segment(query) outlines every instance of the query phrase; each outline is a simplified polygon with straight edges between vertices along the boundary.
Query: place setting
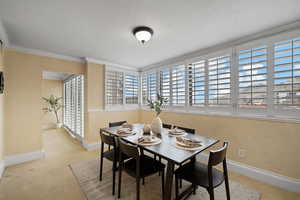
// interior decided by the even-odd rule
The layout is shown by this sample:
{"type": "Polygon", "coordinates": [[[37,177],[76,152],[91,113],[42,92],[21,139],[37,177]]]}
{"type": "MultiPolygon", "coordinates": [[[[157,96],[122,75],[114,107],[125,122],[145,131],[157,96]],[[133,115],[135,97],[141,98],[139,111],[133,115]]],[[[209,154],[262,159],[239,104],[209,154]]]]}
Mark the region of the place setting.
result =
{"type": "Polygon", "coordinates": [[[176,127],[171,129],[168,131],[168,134],[171,136],[178,136],[176,137],[181,136],[186,136],[187,134],[187,132],[179,128],[176,127]]]}
{"type": "Polygon", "coordinates": [[[194,151],[200,149],[202,146],[202,141],[198,139],[183,137],[176,137],[175,143],[177,148],[185,150],[194,151]]]}
{"type": "Polygon", "coordinates": [[[134,135],[137,133],[133,131],[133,125],[131,124],[125,123],[123,124],[122,124],[120,128],[117,129],[116,134],[120,137],[125,137],[129,136],[134,135]]]}
{"type": "Polygon", "coordinates": [[[143,135],[137,138],[136,143],[139,145],[148,146],[160,144],[162,142],[161,138],[156,135],[152,133],[150,125],[144,125],[143,131],[143,135]]]}

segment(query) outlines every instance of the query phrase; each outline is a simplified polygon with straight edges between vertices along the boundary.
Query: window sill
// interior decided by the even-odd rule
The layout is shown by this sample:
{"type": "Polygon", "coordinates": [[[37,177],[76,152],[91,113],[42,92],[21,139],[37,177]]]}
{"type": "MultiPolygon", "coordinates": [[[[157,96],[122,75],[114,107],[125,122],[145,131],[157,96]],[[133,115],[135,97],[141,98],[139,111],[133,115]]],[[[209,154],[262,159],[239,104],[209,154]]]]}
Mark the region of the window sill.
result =
{"type": "MultiPolygon", "coordinates": [[[[170,108],[166,110],[163,110],[163,112],[169,112],[187,114],[201,115],[208,116],[214,116],[218,117],[219,116],[223,117],[240,118],[255,120],[274,121],[279,122],[283,122],[300,123],[300,118],[293,118],[290,116],[267,116],[262,114],[258,114],[250,113],[252,114],[245,113],[235,114],[231,112],[223,112],[203,111],[199,111],[201,110],[194,111],[190,110],[186,110],[170,109],[170,108]]],[[[141,109],[147,111],[151,111],[150,109],[142,107],[141,109]]]]}

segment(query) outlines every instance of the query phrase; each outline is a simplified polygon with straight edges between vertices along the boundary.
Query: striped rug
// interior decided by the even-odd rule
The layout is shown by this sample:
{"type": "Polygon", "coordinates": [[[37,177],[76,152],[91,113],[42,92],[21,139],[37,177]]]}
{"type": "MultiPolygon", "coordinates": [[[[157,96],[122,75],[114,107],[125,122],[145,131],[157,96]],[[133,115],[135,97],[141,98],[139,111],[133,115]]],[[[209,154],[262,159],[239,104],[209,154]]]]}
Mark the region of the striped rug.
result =
{"type": "MultiPolygon", "coordinates": [[[[113,200],[117,199],[117,195],[112,196],[112,167],[111,162],[104,160],[103,175],[103,179],[100,183],[99,178],[99,160],[95,160],[83,161],[69,165],[80,186],[82,190],[86,196],[87,200],[113,200]]],[[[157,200],[161,199],[161,178],[156,174],[146,178],[145,181],[145,185],[141,185],[141,200],[157,200]]],[[[260,200],[260,193],[239,184],[239,183],[230,180],[231,200],[260,200]]],[[[122,184],[121,199],[128,200],[135,200],[135,179],[128,176],[124,171],[122,178],[122,184]]],[[[206,190],[199,187],[197,191],[196,195],[193,195],[188,199],[193,200],[209,200],[209,196],[206,190]]],[[[225,200],[226,196],[224,184],[215,189],[215,200],[225,200]]],[[[187,187],[188,183],[183,182],[183,188],[187,187]]],[[[116,178],[116,183],[118,182],[118,178],[116,178]]],[[[117,192],[117,183],[116,185],[116,194],[117,192]]]]}

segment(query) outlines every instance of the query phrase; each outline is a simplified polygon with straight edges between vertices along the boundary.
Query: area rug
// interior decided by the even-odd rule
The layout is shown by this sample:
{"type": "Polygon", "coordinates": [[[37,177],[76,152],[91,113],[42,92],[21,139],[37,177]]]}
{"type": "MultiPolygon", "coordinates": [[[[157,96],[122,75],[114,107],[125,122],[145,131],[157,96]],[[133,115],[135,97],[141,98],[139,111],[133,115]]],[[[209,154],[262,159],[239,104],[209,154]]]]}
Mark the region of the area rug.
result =
{"type": "MultiPolygon", "coordinates": [[[[104,160],[103,175],[103,179],[100,183],[99,178],[99,160],[95,160],[83,161],[69,165],[80,186],[82,190],[86,196],[87,200],[113,200],[117,199],[117,195],[112,196],[112,167],[111,162],[104,160]]],[[[142,200],[157,200],[161,199],[161,178],[156,174],[146,178],[145,181],[145,185],[141,185],[141,196],[140,196],[142,200]]],[[[244,186],[234,181],[229,182],[230,187],[231,199],[234,200],[260,200],[260,193],[244,186]]],[[[122,173],[122,184],[121,199],[126,200],[135,200],[135,179],[126,175],[126,173],[122,173]]],[[[191,195],[189,199],[192,200],[209,200],[209,196],[206,190],[199,187],[197,191],[196,195],[191,195]]],[[[215,189],[215,200],[225,200],[226,196],[224,184],[215,189]]],[[[183,188],[187,187],[189,183],[183,182],[183,188]]],[[[116,194],[117,192],[117,183],[116,185],[116,194]]],[[[118,181],[116,177],[116,184],[118,181]]]]}

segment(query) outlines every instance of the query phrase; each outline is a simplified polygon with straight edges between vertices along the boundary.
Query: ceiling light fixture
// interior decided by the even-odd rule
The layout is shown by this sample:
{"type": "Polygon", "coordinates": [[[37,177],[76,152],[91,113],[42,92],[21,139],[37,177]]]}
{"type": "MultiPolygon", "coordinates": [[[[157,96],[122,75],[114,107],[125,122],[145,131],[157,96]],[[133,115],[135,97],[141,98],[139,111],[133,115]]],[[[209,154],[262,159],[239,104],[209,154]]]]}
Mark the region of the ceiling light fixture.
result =
{"type": "Polygon", "coordinates": [[[136,38],[137,40],[143,44],[144,44],[151,39],[151,38],[153,34],[153,30],[151,28],[144,26],[139,26],[141,27],[137,27],[133,29],[133,34],[136,38]]]}

